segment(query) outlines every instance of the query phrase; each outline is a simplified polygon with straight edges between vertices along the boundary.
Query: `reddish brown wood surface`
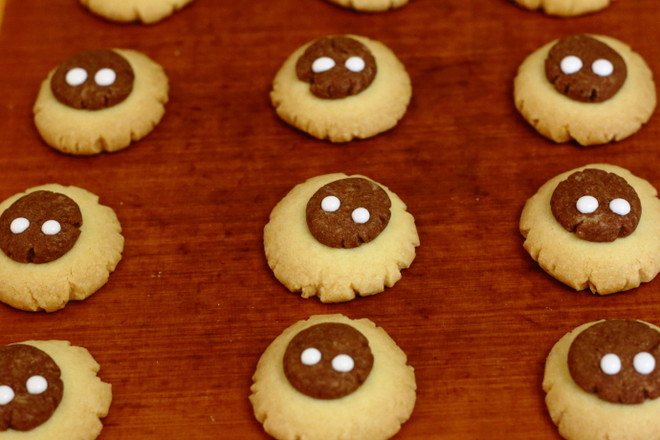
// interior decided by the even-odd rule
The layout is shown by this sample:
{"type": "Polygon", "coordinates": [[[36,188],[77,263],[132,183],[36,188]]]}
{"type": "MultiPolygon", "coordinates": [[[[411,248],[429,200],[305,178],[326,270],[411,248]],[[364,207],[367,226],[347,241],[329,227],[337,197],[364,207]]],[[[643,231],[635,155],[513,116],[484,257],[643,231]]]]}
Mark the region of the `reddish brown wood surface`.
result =
{"type": "Polygon", "coordinates": [[[587,163],[607,162],[623,166],[659,187],[658,146],[660,123],[657,113],[639,133],[620,143],[593,148],[554,144],[541,138],[518,115],[512,103],[512,80],[524,56],[549,40],[572,33],[589,32],[617,36],[642,54],[655,72],[660,72],[659,13],[655,0],[617,1],[603,12],[579,18],[557,19],[521,9],[505,0],[416,0],[402,9],[382,14],[358,14],[319,0],[234,1],[199,0],[162,23],[151,26],[111,24],[87,13],[75,0],[9,0],[0,37],[0,166],[2,177],[1,199],[40,183],[55,182],[87,188],[116,210],[126,237],[124,257],[107,285],[88,299],[51,314],[23,312],[0,306],[0,344],[32,339],[66,339],[88,348],[102,365],[101,378],[113,384],[114,400],[100,439],[267,439],[248,402],[251,377],[262,350],[287,326],[314,313],[338,313],[369,318],[386,329],[406,353],[415,368],[419,391],[415,411],[397,439],[468,439],[547,440],[560,438],[545,409],[541,384],[545,357],[557,339],[579,324],[606,317],[637,318],[660,324],[660,280],[626,293],[603,297],[574,292],[543,273],[524,251],[517,224],[523,204],[550,176],[587,163]],[[262,252],[262,230],[272,208],[293,186],[315,175],[339,171],[364,174],[392,188],[406,203],[416,219],[422,243],[413,264],[396,286],[376,296],[336,305],[325,305],[288,292],[273,276],[262,252]],[[395,51],[411,75],[414,91],[409,111],[395,129],[372,139],[340,145],[315,140],[285,125],[275,114],[267,97],[273,76],[290,51],[313,38],[340,33],[363,34],[382,41],[395,51]],[[39,85],[49,70],[78,50],[120,46],[141,50],[163,65],[171,81],[170,101],[163,122],[146,139],[121,152],[85,158],[62,155],[44,145],[34,127],[31,110],[39,85]]]}

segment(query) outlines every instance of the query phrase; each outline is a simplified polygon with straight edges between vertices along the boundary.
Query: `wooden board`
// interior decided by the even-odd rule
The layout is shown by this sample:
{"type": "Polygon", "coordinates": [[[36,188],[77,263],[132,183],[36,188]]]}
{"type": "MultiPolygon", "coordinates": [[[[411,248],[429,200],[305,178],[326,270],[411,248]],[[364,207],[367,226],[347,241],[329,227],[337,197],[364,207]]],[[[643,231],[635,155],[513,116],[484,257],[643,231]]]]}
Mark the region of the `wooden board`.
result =
{"type": "Polygon", "coordinates": [[[113,384],[114,400],[100,439],[267,439],[248,402],[251,377],[262,350],[286,327],[313,314],[336,313],[369,318],[386,329],[408,355],[416,371],[419,395],[415,410],[398,439],[473,439],[542,440],[559,438],[545,408],[541,383],[545,358],[555,341],[580,323],[607,317],[636,318],[660,324],[660,280],[626,293],[603,297],[572,291],[541,271],[523,249],[517,223],[524,203],[549,177],[587,163],[606,162],[623,166],[660,188],[657,153],[660,125],[657,114],[639,133],[620,143],[594,148],[552,144],[541,137],[519,116],[512,103],[512,80],[524,56],[548,41],[568,34],[587,32],[612,35],[632,45],[660,73],[660,49],[657,25],[660,15],[655,0],[617,1],[606,11],[580,18],[558,19],[521,9],[505,0],[415,0],[403,9],[381,14],[358,14],[318,0],[237,1],[199,0],[164,22],[151,26],[112,24],[89,14],[73,0],[9,0],[0,37],[0,168],[3,172],[0,200],[38,184],[55,182],[87,188],[116,210],[126,237],[124,257],[107,285],[90,298],[52,314],[23,312],[0,306],[0,345],[30,339],[66,339],[88,348],[102,365],[101,378],[113,384]],[[262,251],[262,230],[272,208],[293,186],[312,176],[339,171],[364,174],[392,188],[406,203],[416,219],[422,243],[413,264],[396,286],[376,296],[329,306],[288,292],[271,274],[262,251]],[[311,39],[338,33],[359,33],[383,41],[401,58],[412,78],[414,95],[406,116],[394,130],[368,140],[338,146],[310,138],[279,121],[267,97],[274,74],[291,51],[311,39]],[[119,153],[77,158],[57,153],[42,142],[34,126],[31,110],[40,83],[49,70],[79,50],[108,47],[136,48],[163,64],[172,84],[164,121],[144,140],[119,153]]]}

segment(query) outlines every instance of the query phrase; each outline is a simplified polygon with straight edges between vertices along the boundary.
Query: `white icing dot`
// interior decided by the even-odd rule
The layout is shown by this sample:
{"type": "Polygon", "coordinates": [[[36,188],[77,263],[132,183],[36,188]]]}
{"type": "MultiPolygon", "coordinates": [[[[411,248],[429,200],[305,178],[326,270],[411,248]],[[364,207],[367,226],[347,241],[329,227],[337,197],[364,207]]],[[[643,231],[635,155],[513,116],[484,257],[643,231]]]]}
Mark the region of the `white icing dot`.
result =
{"type": "Polygon", "coordinates": [[[312,71],[315,73],[321,73],[329,70],[335,67],[336,63],[332,58],[328,57],[320,57],[315,60],[312,65],[312,71]]]}
{"type": "Polygon", "coordinates": [[[614,68],[613,64],[609,61],[605,59],[598,59],[592,63],[592,71],[597,75],[603,77],[610,76],[613,72],[614,68]]]}
{"type": "Polygon", "coordinates": [[[615,213],[619,215],[624,216],[631,212],[631,207],[629,202],[624,199],[616,198],[611,201],[609,205],[610,210],[615,213]]]}
{"type": "Polygon", "coordinates": [[[65,76],[65,80],[67,84],[73,87],[78,86],[84,83],[88,79],[88,74],[86,70],[77,66],[76,68],[71,69],[67,72],[65,76]]]}
{"type": "Polygon", "coordinates": [[[356,56],[352,56],[345,61],[345,67],[349,70],[356,73],[360,72],[364,70],[366,66],[364,59],[360,57],[356,56]]]}
{"type": "Polygon", "coordinates": [[[109,86],[113,84],[116,80],[116,75],[115,71],[109,68],[103,68],[96,72],[94,79],[97,85],[102,86],[109,86]]]}
{"type": "Polygon", "coordinates": [[[352,371],[354,367],[354,362],[353,358],[348,355],[344,354],[336,355],[332,360],[332,367],[335,371],[344,373],[352,371]]]}
{"type": "Polygon", "coordinates": [[[321,360],[322,356],[321,352],[315,348],[311,347],[304,350],[301,354],[301,361],[304,365],[311,366],[316,365],[321,360]]]}
{"type": "Polygon", "coordinates": [[[30,224],[29,220],[23,217],[18,217],[11,222],[10,227],[11,232],[15,234],[20,234],[22,233],[29,228],[30,224]]]}
{"type": "Polygon", "coordinates": [[[595,212],[598,208],[599,204],[597,199],[592,196],[586,195],[579,198],[576,203],[576,207],[578,211],[584,214],[589,214],[595,212]]]}
{"type": "Polygon", "coordinates": [[[608,375],[615,375],[620,372],[621,368],[621,360],[616,354],[610,353],[605,355],[601,359],[600,363],[600,367],[603,372],[608,375]]]}
{"type": "Polygon", "coordinates": [[[38,375],[34,375],[29,378],[26,382],[26,387],[29,393],[35,395],[40,394],[44,392],[48,389],[48,383],[46,379],[42,376],[38,375]]]}
{"type": "Polygon", "coordinates": [[[2,385],[1,387],[0,385],[0,405],[5,405],[11,402],[14,398],[15,394],[12,388],[6,385],[2,385]]]}
{"type": "Polygon", "coordinates": [[[570,55],[563,58],[560,63],[560,67],[561,71],[565,74],[573,74],[579,72],[583,66],[582,60],[578,56],[570,55]]]}
{"type": "Polygon", "coordinates": [[[353,210],[353,211],[351,215],[354,222],[359,224],[363,224],[369,221],[370,217],[370,215],[369,211],[365,208],[360,207],[353,210]]]}
{"type": "Polygon", "coordinates": [[[43,223],[41,228],[42,232],[46,235],[55,235],[61,232],[61,226],[59,222],[55,220],[47,220],[47,221],[43,223]]]}
{"type": "Polygon", "coordinates": [[[641,374],[647,375],[654,371],[656,362],[654,356],[647,352],[640,352],[635,355],[633,359],[633,366],[636,371],[641,374]]]}
{"type": "Polygon", "coordinates": [[[340,207],[341,203],[340,199],[335,196],[329,195],[331,196],[327,196],[322,200],[321,205],[322,210],[326,212],[333,212],[337,211],[340,207]]]}

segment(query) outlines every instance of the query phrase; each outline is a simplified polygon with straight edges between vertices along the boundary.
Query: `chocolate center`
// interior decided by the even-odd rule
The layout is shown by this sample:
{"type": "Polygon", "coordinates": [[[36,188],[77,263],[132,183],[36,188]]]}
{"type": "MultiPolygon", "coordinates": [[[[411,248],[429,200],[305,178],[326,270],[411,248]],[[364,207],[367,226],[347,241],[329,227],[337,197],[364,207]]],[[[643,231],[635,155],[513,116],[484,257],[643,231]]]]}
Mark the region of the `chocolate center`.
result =
{"type": "Polygon", "coordinates": [[[284,373],[292,386],[302,393],[311,397],[319,399],[335,399],[343,397],[353,392],[361,386],[367,378],[372,368],[374,360],[368,341],[364,335],[350,325],[339,323],[321,323],[308,328],[297,334],[288,345],[283,358],[284,373]]]}
{"type": "Polygon", "coordinates": [[[80,234],[80,228],[82,224],[82,215],[77,203],[64,194],[47,191],[35,191],[20,198],[4,211],[0,217],[0,249],[10,258],[21,263],[45,263],[58,259],[69,251],[75,244],[80,234]]]}
{"type": "Polygon", "coordinates": [[[623,85],[627,76],[627,71],[625,62],[619,53],[600,41],[585,35],[573,35],[561,39],[552,47],[545,61],[546,77],[554,86],[557,91],[574,100],[585,102],[601,102],[607,100],[616,94],[623,85]]]}
{"type": "Polygon", "coordinates": [[[391,202],[388,195],[378,184],[363,178],[347,178],[332,182],[320,188],[309,200],[306,209],[306,221],[311,234],[321,243],[334,248],[354,248],[373,240],[387,227],[391,214],[390,210],[391,202]]]}
{"type": "Polygon", "coordinates": [[[360,93],[370,85],[376,76],[377,68],[375,59],[367,47],[357,40],[342,36],[333,36],[318,40],[307,48],[296,64],[296,75],[302,81],[309,82],[311,92],[316,96],[323,99],[339,99],[360,93]]]}
{"type": "Polygon", "coordinates": [[[554,216],[561,225],[569,232],[573,232],[580,238],[588,241],[599,242],[609,242],[632,234],[638,225],[642,211],[641,202],[635,190],[621,176],[598,169],[586,169],[579,172],[574,173],[565,180],[559,183],[551,197],[551,209],[554,216]]]}
{"type": "Polygon", "coordinates": [[[60,65],[51,79],[51,89],[55,97],[63,104],[78,109],[98,110],[111,107],[121,102],[129,96],[133,89],[134,75],[133,69],[125,58],[111,50],[91,50],[89,51],[81,52],[60,65]]]}
{"type": "Polygon", "coordinates": [[[660,365],[655,365],[660,359],[660,332],[639,321],[625,320],[607,320],[591,326],[582,332],[574,340],[568,352],[568,366],[571,375],[576,384],[589,393],[597,394],[599,398],[609,402],[631,404],[641,403],[646,399],[654,399],[660,396],[660,365]]]}
{"type": "Polygon", "coordinates": [[[47,421],[56,410],[62,398],[63,386],[60,369],[50,356],[38,348],[23,344],[15,344],[0,348],[0,432],[10,429],[21,431],[28,431],[37,427],[47,421]]]}

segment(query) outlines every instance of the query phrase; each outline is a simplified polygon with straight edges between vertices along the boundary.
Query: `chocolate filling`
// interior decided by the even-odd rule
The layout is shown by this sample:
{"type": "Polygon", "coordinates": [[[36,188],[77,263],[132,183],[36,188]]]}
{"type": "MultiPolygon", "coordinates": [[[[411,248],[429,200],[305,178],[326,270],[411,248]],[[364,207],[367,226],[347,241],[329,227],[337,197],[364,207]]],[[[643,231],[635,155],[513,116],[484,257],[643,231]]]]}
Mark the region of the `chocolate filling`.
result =
{"type": "Polygon", "coordinates": [[[10,258],[21,263],[45,263],[56,260],[68,252],[75,244],[80,234],[80,228],[83,221],[80,209],[76,202],[64,194],[47,191],[36,191],[22,197],[16,201],[0,215],[0,249],[10,258]],[[60,231],[55,233],[48,229],[48,224],[57,223],[60,231]],[[25,224],[23,228],[16,229],[19,222],[25,224]]]}
{"type": "Polygon", "coordinates": [[[376,183],[363,178],[347,178],[332,182],[320,188],[309,200],[306,209],[306,221],[311,234],[320,242],[328,246],[336,248],[353,248],[374,240],[386,227],[390,219],[391,214],[390,210],[391,202],[386,192],[376,183]],[[335,211],[328,211],[323,209],[323,202],[326,197],[336,197],[340,205],[335,211]],[[369,219],[363,223],[355,222],[355,210],[367,210],[369,219]]]}
{"type": "Polygon", "coordinates": [[[78,54],[61,64],[54,74],[51,80],[51,89],[55,97],[63,104],[78,109],[98,110],[114,106],[127,98],[132,93],[134,78],[133,69],[125,58],[112,50],[90,50],[78,54]]]}
{"type": "Polygon", "coordinates": [[[642,209],[640,200],[635,190],[621,177],[613,173],[598,169],[586,169],[579,172],[574,173],[565,180],[559,183],[551,197],[551,210],[557,221],[569,232],[573,232],[581,239],[596,242],[610,242],[629,235],[634,232],[640,220],[642,209]],[[584,196],[591,196],[597,200],[597,209],[592,212],[581,212],[578,208],[578,200],[584,196]],[[630,212],[624,215],[612,211],[611,204],[616,199],[621,199],[629,204],[630,212]]]}
{"type": "Polygon", "coordinates": [[[625,62],[619,53],[597,39],[583,35],[572,35],[561,39],[552,47],[545,61],[545,70],[547,79],[552,83],[557,91],[574,100],[594,103],[606,101],[616,94],[624,84],[627,76],[627,70],[625,62]]]}
{"type": "Polygon", "coordinates": [[[373,81],[377,72],[377,68],[375,59],[367,47],[357,40],[342,36],[332,36],[318,40],[308,47],[298,60],[296,66],[297,77],[302,81],[309,82],[311,92],[316,96],[323,99],[339,99],[358,94],[367,88],[373,81]]]}
{"type": "Polygon", "coordinates": [[[647,353],[654,357],[656,363],[660,362],[660,332],[639,321],[625,320],[608,320],[590,326],[576,337],[570,347],[568,355],[568,366],[571,375],[576,384],[589,393],[597,394],[600,399],[615,403],[634,404],[641,403],[646,399],[654,399],[660,396],[660,364],[651,373],[642,374],[634,368],[634,357],[640,353],[647,353]],[[620,371],[608,374],[600,367],[603,357],[611,354],[616,355],[620,361],[620,371]]]}
{"type": "Polygon", "coordinates": [[[61,372],[58,366],[50,356],[38,348],[24,344],[15,344],[0,348],[0,386],[11,388],[14,397],[8,402],[3,401],[0,405],[0,431],[11,429],[21,431],[29,431],[48,421],[57,408],[62,398],[64,385],[60,377],[61,372]],[[47,388],[34,390],[28,387],[28,380],[35,376],[40,376],[47,384],[47,388]]]}
{"type": "Polygon", "coordinates": [[[374,360],[368,341],[364,335],[350,325],[339,323],[321,323],[308,328],[297,334],[290,342],[284,354],[283,361],[284,372],[291,385],[299,391],[304,394],[317,399],[337,399],[350,394],[359,388],[367,378],[372,368],[374,360]],[[337,363],[335,359],[339,356],[349,356],[354,365],[348,372],[346,367],[341,371],[337,371],[337,363]],[[317,356],[313,364],[303,362],[303,352],[308,349],[317,350],[317,356]]]}

